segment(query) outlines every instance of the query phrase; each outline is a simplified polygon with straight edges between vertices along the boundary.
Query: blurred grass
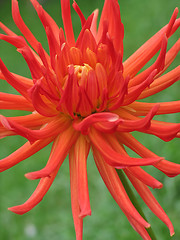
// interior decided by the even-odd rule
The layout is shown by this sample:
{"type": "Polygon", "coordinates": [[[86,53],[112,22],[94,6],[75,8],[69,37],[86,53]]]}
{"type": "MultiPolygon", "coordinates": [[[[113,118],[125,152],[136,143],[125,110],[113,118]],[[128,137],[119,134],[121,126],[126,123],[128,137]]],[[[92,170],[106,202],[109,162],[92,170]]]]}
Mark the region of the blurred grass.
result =
{"type": "MultiPolygon", "coordinates": [[[[37,154],[18,165],[0,174],[0,239],[5,240],[26,240],[33,239],[40,240],[55,239],[68,240],[75,239],[74,228],[71,214],[68,160],[64,162],[54,183],[49,191],[41,203],[31,211],[23,216],[19,216],[7,211],[8,207],[22,203],[28,198],[35,188],[38,182],[28,180],[23,176],[27,172],[37,170],[43,167],[47,161],[51,146],[48,146],[37,154]]],[[[141,239],[138,234],[134,231],[121,211],[108,192],[101,179],[93,161],[90,155],[88,162],[88,171],[90,198],[92,210],[92,216],[84,219],[84,240],[110,240],[124,239],[122,240],[141,239]]],[[[167,23],[175,7],[180,5],[179,0],[143,0],[125,0],[120,1],[122,19],[125,27],[124,52],[124,60],[128,57],[150,37],[167,23]]],[[[145,168],[159,180],[163,182],[164,188],[160,190],[153,190],[153,192],[162,206],[168,214],[174,225],[176,234],[172,239],[176,240],[180,239],[180,230],[179,226],[180,220],[180,178],[170,179],[158,171],[156,171],[149,166],[145,168]]],[[[165,143],[155,137],[145,136],[136,132],[135,136],[147,147],[160,156],[166,156],[166,159],[180,163],[179,141],[176,139],[168,143],[165,143]]],[[[22,57],[16,51],[14,47],[1,41],[0,48],[0,54],[7,67],[13,72],[30,77],[30,73],[22,57]]],[[[33,8],[28,0],[19,1],[21,13],[24,20],[41,43],[48,50],[45,33],[43,28],[33,8]]],[[[158,240],[166,240],[170,239],[168,230],[166,226],[150,212],[137,195],[145,213],[154,230],[158,240]]],[[[0,149],[0,154],[1,158],[6,156],[22,145],[25,141],[20,137],[10,137],[1,140],[0,149]]],[[[19,32],[12,20],[11,13],[10,0],[6,1],[0,1],[0,20],[17,33],[19,32]]],[[[180,86],[178,82],[176,84],[160,94],[154,96],[151,101],[165,101],[178,100],[180,86]]],[[[60,15],[60,7],[59,0],[47,0],[41,2],[45,8],[60,26],[62,22],[60,15]]],[[[89,0],[76,0],[86,17],[96,8],[102,9],[103,1],[89,0]]],[[[72,18],[76,36],[77,36],[80,30],[80,22],[76,14],[72,10],[72,18]]],[[[3,81],[1,81],[1,91],[8,92],[15,92],[3,81]]],[[[175,114],[174,116],[162,116],[167,121],[179,121],[179,115],[175,114]]],[[[19,115],[19,111],[11,112],[1,110],[1,114],[5,114],[6,116],[19,115]]],[[[170,41],[170,45],[179,38],[179,31],[170,41]]],[[[177,66],[180,61],[180,56],[178,56],[173,66],[177,66]]]]}

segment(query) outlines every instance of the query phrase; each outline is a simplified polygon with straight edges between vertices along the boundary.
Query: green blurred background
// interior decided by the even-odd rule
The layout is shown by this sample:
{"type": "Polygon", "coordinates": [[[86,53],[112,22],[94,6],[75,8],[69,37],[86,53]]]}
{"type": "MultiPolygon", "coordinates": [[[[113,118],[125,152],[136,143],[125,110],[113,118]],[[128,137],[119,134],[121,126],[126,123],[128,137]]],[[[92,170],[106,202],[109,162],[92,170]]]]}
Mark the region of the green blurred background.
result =
{"type": "MultiPolygon", "coordinates": [[[[27,172],[34,171],[44,167],[47,161],[51,146],[48,146],[37,154],[9,170],[0,174],[0,239],[5,240],[27,240],[31,239],[40,240],[68,240],[75,239],[74,227],[71,212],[69,179],[68,160],[64,162],[54,183],[42,202],[30,212],[22,216],[16,215],[6,209],[9,207],[23,203],[31,194],[39,181],[32,181],[28,180],[23,176],[27,172]]],[[[110,195],[101,179],[93,161],[92,157],[89,157],[88,164],[88,174],[90,198],[92,210],[92,216],[84,218],[84,239],[87,240],[111,240],[123,239],[121,240],[141,239],[137,233],[133,230],[128,221],[110,195]]],[[[124,59],[131,55],[135,50],[157,31],[167,23],[173,11],[176,6],[180,7],[180,0],[120,0],[122,20],[125,27],[124,52],[124,59]]],[[[145,169],[165,185],[162,190],[152,190],[152,191],[174,224],[176,234],[172,239],[180,240],[180,176],[174,179],[170,179],[158,171],[148,167],[145,169]]],[[[166,143],[154,137],[136,133],[135,136],[147,147],[160,156],[164,156],[169,160],[180,163],[179,141],[176,139],[168,143],[166,143]]],[[[0,48],[0,55],[10,71],[30,77],[30,73],[23,59],[13,46],[1,41],[0,48]]],[[[20,9],[24,20],[37,38],[48,51],[48,47],[44,30],[29,0],[19,0],[20,9]]],[[[137,197],[147,217],[153,228],[158,240],[166,240],[170,239],[169,233],[167,227],[149,210],[138,196],[137,197]]],[[[0,157],[2,158],[8,155],[24,143],[24,139],[20,137],[11,137],[0,140],[0,157]]],[[[0,20],[17,33],[19,32],[12,19],[11,12],[11,0],[0,0],[0,20]]],[[[166,91],[156,95],[146,101],[168,101],[179,100],[179,94],[180,84],[177,83],[166,91]]],[[[41,0],[43,6],[61,27],[62,23],[60,9],[60,0],[41,0]]],[[[96,8],[102,9],[104,1],[90,0],[76,0],[86,17],[96,8]]],[[[72,10],[72,18],[76,36],[77,36],[80,30],[80,22],[75,12],[72,10]]],[[[180,120],[178,113],[171,116],[163,116],[163,120],[168,121],[179,122],[180,120]]],[[[9,92],[16,92],[3,81],[1,81],[0,91],[9,92]]],[[[1,114],[8,116],[21,115],[18,111],[10,112],[1,110],[1,114]]],[[[179,38],[180,30],[169,40],[169,47],[179,38]]],[[[179,55],[172,67],[178,66],[180,60],[179,55]]]]}

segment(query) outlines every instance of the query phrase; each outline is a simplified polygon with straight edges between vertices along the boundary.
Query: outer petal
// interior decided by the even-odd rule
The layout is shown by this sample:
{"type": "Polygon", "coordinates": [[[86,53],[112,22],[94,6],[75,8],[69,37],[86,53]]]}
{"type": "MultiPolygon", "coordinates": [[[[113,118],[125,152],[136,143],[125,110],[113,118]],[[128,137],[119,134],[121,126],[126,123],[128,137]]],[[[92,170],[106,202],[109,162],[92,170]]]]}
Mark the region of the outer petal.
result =
{"type": "Polygon", "coordinates": [[[51,173],[50,177],[46,177],[41,179],[37,187],[34,192],[31,196],[24,204],[8,208],[8,210],[9,210],[17,214],[19,214],[21,215],[29,211],[36,206],[39,202],[43,200],[43,198],[49,189],[53,182],[55,178],[60,166],[58,166],[53,173],[51,173]]]}
{"type": "MultiPolygon", "coordinates": [[[[101,153],[105,160],[108,164],[117,168],[122,168],[130,166],[139,166],[150,165],[159,161],[163,159],[161,158],[143,158],[145,159],[132,158],[128,156],[127,157],[124,153],[120,153],[114,150],[107,141],[107,140],[110,135],[108,136],[108,134],[104,135],[103,135],[99,132],[96,130],[92,128],[90,132],[89,131],[89,136],[92,143],[98,150],[101,153]]],[[[116,140],[114,136],[114,142],[115,140],[119,149],[121,147],[117,140],[116,140]]]]}
{"type": "Polygon", "coordinates": [[[87,173],[87,159],[89,151],[89,147],[90,147],[86,139],[87,138],[82,135],[80,135],[80,136],[76,142],[74,148],[74,160],[76,163],[77,179],[78,195],[78,199],[79,203],[80,211],[79,217],[84,217],[88,215],[91,215],[91,210],[90,205],[88,188],[87,173]]]}
{"type": "Polygon", "coordinates": [[[129,75],[132,77],[134,77],[139,70],[157,53],[160,48],[162,39],[165,33],[168,38],[177,30],[177,29],[180,25],[180,19],[176,19],[178,12],[178,8],[176,8],[170,20],[169,24],[168,24],[164,27],[152,37],[144,44],[132,55],[124,62],[124,76],[128,76],[129,75]]]}
{"type": "Polygon", "coordinates": [[[75,132],[71,126],[70,127],[60,134],[56,139],[54,143],[52,148],[51,155],[46,165],[43,169],[40,170],[35,172],[27,173],[25,176],[30,179],[36,179],[49,176],[54,172],[56,168],[59,168],[62,164],[64,160],[72,146],[75,142],[78,136],[78,132],[75,132]]]}
{"type": "Polygon", "coordinates": [[[65,31],[67,42],[70,46],[74,46],[75,45],[75,41],[74,36],[72,24],[70,8],[70,1],[68,0],[61,0],[61,5],[62,17],[65,31]]]}
{"type": "MultiPolygon", "coordinates": [[[[119,141],[121,142],[131,149],[139,155],[143,157],[156,157],[158,156],[145,147],[132,136],[131,134],[127,133],[120,133],[122,134],[118,136],[119,141]]],[[[170,177],[174,177],[179,174],[180,174],[180,164],[173,163],[166,160],[163,160],[158,163],[154,164],[154,168],[155,167],[166,174],[166,175],[170,177]]]]}
{"type": "Polygon", "coordinates": [[[126,192],[121,182],[115,169],[107,164],[106,163],[103,159],[100,153],[94,148],[93,147],[93,152],[95,160],[95,162],[100,173],[102,178],[111,194],[122,210],[125,214],[129,216],[134,218],[135,220],[136,221],[141,224],[145,227],[147,228],[150,227],[150,223],[149,225],[139,214],[132,204],[126,193],[126,192]]]}
{"type": "Polygon", "coordinates": [[[20,15],[18,4],[18,1],[16,0],[12,0],[12,14],[14,21],[24,36],[30,44],[35,50],[36,52],[38,48],[38,42],[37,40],[25,24],[23,20],[20,15]]]}
{"type": "Polygon", "coordinates": [[[180,99],[179,101],[165,102],[152,103],[138,102],[136,101],[132,103],[128,106],[127,105],[127,110],[129,110],[131,111],[133,115],[139,116],[143,116],[147,114],[150,110],[151,108],[157,104],[159,105],[159,109],[157,110],[156,115],[167,114],[176,113],[180,112],[180,99]]]}
{"type": "Polygon", "coordinates": [[[54,137],[50,137],[52,138],[42,139],[44,140],[39,140],[32,144],[32,145],[28,142],[26,143],[21,147],[7,157],[4,158],[0,160],[0,172],[1,172],[10,168],[22,161],[31,156],[46,146],[51,142],[53,141],[54,137]]]}
{"type": "Polygon", "coordinates": [[[70,177],[71,195],[71,201],[72,211],[74,223],[76,234],[76,240],[82,240],[83,230],[83,218],[81,218],[79,217],[80,213],[79,201],[78,196],[78,184],[77,179],[78,181],[77,172],[77,168],[76,163],[74,157],[74,147],[72,147],[72,148],[69,155],[69,159],[70,177]]]}
{"type": "Polygon", "coordinates": [[[160,205],[152,194],[148,187],[141,182],[137,179],[135,178],[125,169],[124,171],[128,177],[139,194],[144,201],[154,214],[165,223],[168,227],[170,231],[170,234],[171,236],[174,235],[174,229],[172,224],[170,220],[160,205]]]}
{"type": "Polygon", "coordinates": [[[30,112],[34,111],[34,108],[31,103],[26,100],[23,96],[11,94],[0,92],[0,109],[10,109],[17,110],[32,111],[30,112]]]}

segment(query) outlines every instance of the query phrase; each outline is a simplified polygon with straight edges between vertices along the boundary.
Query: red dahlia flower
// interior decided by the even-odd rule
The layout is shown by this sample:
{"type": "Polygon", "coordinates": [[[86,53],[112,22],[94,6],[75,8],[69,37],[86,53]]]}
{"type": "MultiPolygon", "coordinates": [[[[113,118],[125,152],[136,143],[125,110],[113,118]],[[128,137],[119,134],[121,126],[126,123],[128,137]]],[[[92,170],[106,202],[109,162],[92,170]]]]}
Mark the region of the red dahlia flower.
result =
{"type": "Polygon", "coordinates": [[[168,24],[158,32],[123,63],[123,43],[124,29],[121,21],[119,5],[117,0],[105,0],[100,22],[97,30],[97,24],[98,11],[96,10],[86,19],[75,1],[72,6],[80,17],[82,28],[77,40],[75,40],[72,26],[69,0],[61,0],[62,15],[64,30],[58,27],[54,21],[36,0],[31,1],[45,29],[49,45],[50,56],[44,49],[25,24],[20,14],[17,0],[12,0],[12,13],[14,21],[24,36],[17,35],[0,22],[0,26],[7,35],[0,34],[0,39],[4,40],[15,46],[22,55],[27,63],[31,73],[32,79],[21,76],[11,72],[7,69],[2,60],[0,60],[0,78],[8,82],[19,94],[0,93],[0,109],[20,110],[32,112],[28,115],[15,117],[0,116],[0,138],[18,134],[28,140],[25,144],[10,155],[0,161],[0,172],[10,168],[34,154],[53,141],[53,145],[49,159],[45,167],[38,171],[25,174],[28,179],[41,179],[32,196],[23,204],[8,209],[18,214],[25,214],[40,202],[50,187],[65,158],[69,155],[72,210],[77,240],[82,239],[83,218],[87,215],[91,215],[87,177],[87,159],[90,149],[93,153],[94,159],[100,174],[111,194],[134,228],[144,239],[151,239],[146,230],[150,225],[139,213],[131,202],[119,177],[116,169],[120,169],[125,174],[146,204],[168,227],[170,231],[170,236],[174,234],[173,226],[166,214],[154,197],[148,187],[161,188],[162,184],[143,170],[140,166],[152,165],[170,177],[174,177],[180,173],[180,165],[168,161],[158,156],[145,147],[132,136],[130,132],[137,131],[154,135],[165,141],[169,141],[180,136],[180,124],[152,120],[155,115],[176,113],[180,111],[180,101],[152,103],[137,101],[151,96],[169,87],[180,79],[180,66],[162,75],[175,58],[180,48],[180,39],[167,51],[168,39],[173,35],[180,25],[180,19],[176,19],[179,10],[176,8],[168,24]],[[159,50],[159,55],[152,65],[139,73],[143,67],[159,50]],[[128,147],[138,154],[141,158],[133,158],[128,155],[124,147],[128,147]]]}

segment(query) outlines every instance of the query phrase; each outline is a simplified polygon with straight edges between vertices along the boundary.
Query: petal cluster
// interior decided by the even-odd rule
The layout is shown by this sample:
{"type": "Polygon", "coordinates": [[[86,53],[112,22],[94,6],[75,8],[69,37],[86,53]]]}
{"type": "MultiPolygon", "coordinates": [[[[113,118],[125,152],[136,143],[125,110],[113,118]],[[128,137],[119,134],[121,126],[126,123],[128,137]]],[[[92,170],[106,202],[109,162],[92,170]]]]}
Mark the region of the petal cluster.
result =
{"type": "Polygon", "coordinates": [[[103,9],[98,27],[97,26],[98,10],[96,10],[86,19],[75,1],[72,6],[80,18],[82,27],[79,36],[75,40],[72,23],[69,0],[61,0],[61,6],[64,29],[58,27],[55,22],[36,0],[30,0],[36,11],[45,29],[49,46],[49,55],[44,49],[40,42],[36,39],[21,17],[17,0],[12,0],[12,15],[15,23],[21,32],[22,36],[17,35],[0,22],[0,26],[6,34],[0,34],[0,39],[10,43],[15,46],[26,62],[31,72],[31,78],[21,76],[9,71],[0,58],[0,78],[8,83],[18,92],[15,94],[0,92],[0,109],[29,111],[28,115],[15,117],[7,117],[0,115],[0,138],[15,135],[19,135],[27,139],[26,143],[14,152],[0,161],[0,172],[5,171],[34,154],[47,145],[53,142],[51,153],[46,165],[43,169],[24,175],[29,179],[40,179],[38,186],[32,195],[24,204],[9,208],[12,211],[18,214],[23,214],[29,211],[41,201],[53,182],[65,158],[69,156],[70,177],[72,210],[77,240],[81,240],[83,235],[83,218],[91,213],[88,185],[87,170],[87,159],[90,151],[92,151],[96,165],[103,180],[114,199],[122,210],[135,230],[145,239],[151,239],[146,230],[150,225],[139,213],[131,201],[117,173],[117,168],[121,170],[127,177],[143,200],[153,213],[167,225],[170,231],[170,235],[174,234],[173,226],[166,214],[152,194],[149,188],[160,188],[164,185],[143,170],[141,166],[152,165],[170,177],[174,177],[180,173],[180,165],[168,161],[152,152],[133,137],[132,132],[137,131],[154,135],[164,141],[169,141],[180,136],[180,123],[168,123],[152,119],[156,115],[180,113],[180,101],[151,103],[139,101],[162,91],[180,80],[180,65],[169,72],[165,72],[173,61],[180,50],[180,39],[167,51],[168,40],[180,26],[180,21],[177,17],[179,9],[175,9],[168,24],[160,30],[144,44],[131,56],[123,62],[123,48],[124,28],[121,20],[119,4],[117,0],[105,0],[103,9]],[[126,153],[125,146],[137,153],[140,157],[132,158],[126,153]],[[140,70],[158,53],[157,57],[153,64],[141,72],[140,70]]]}

